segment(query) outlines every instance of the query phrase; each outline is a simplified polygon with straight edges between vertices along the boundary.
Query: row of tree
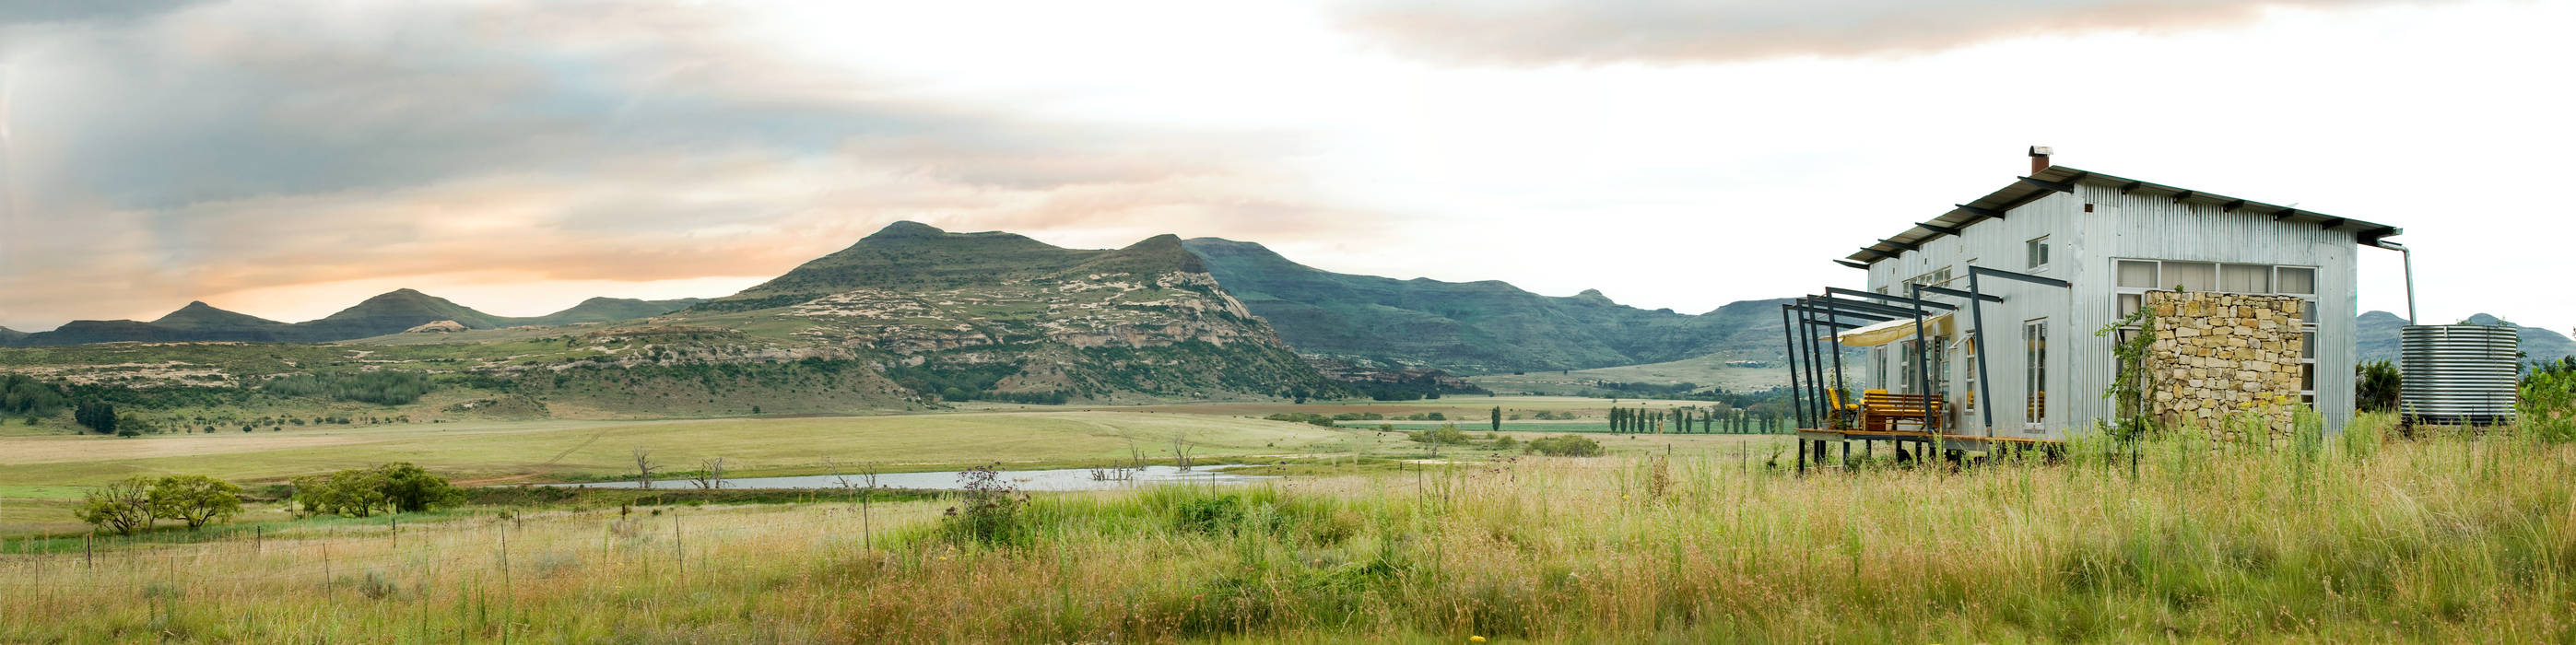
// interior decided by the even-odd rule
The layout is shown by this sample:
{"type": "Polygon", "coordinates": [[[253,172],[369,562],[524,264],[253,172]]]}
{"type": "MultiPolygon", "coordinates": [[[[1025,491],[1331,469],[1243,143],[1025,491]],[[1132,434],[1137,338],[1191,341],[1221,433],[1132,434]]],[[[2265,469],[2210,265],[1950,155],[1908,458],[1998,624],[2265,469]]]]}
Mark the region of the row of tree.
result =
{"type": "Polygon", "coordinates": [[[1608,414],[1612,433],[1660,433],[1668,431],[1682,433],[1764,433],[1777,431],[1782,424],[1776,416],[1744,409],[1720,410],[1713,408],[1674,407],[1659,411],[1649,408],[1612,408],[1608,414]]]}
{"type": "Polygon", "coordinates": [[[293,480],[294,497],[306,513],[366,517],[383,512],[409,513],[429,510],[437,506],[451,504],[463,499],[463,491],[446,480],[410,463],[394,462],[368,468],[343,470],[324,476],[310,476],[293,480]]]}
{"type": "MultiPolygon", "coordinates": [[[[74,512],[77,517],[103,530],[128,535],[149,529],[159,520],[178,520],[192,530],[238,514],[242,507],[242,489],[236,484],[201,475],[173,475],[156,478],[136,476],[91,490],[74,512]]],[[[306,513],[364,517],[383,512],[419,512],[463,500],[463,490],[411,463],[396,462],[294,480],[293,496],[306,513]]]]}
{"type": "Polygon", "coordinates": [[[151,527],[157,519],[181,520],[192,531],[212,522],[236,514],[241,508],[241,490],[237,485],[202,475],[173,475],[157,478],[133,477],[91,490],[74,514],[84,521],[119,534],[131,534],[151,527]]]}
{"type": "Polygon", "coordinates": [[[0,373],[0,413],[39,416],[54,414],[68,405],[68,399],[58,387],[43,383],[27,375],[12,373],[0,373]]]}
{"type": "MultiPolygon", "coordinates": [[[[115,434],[119,431],[120,419],[112,404],[102,401],[86,400],[79,403],[74,410],[74,419],[76,423],[101,434],[115,434]]],[[[137,433],[136,424],[127,424],[126,430],[129,436],[137,433]]]]}

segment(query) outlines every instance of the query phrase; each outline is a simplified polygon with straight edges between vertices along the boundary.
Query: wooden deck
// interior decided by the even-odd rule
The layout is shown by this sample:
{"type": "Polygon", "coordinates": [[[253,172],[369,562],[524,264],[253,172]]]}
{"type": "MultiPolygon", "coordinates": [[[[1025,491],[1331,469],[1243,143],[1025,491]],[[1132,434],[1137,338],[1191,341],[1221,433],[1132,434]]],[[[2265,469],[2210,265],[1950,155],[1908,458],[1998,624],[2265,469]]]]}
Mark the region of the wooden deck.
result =
{"type": "Polygon", "coordinates": [[[2062,440],[1960,434],[1903,430],[1823,429],[1799,429],[1796,436],[1802,443],[1810,441],[1819,442],[1815,449],[1821,455],[1827,442],[1889,442],[1902,445],[1909,444],[1940,451],[1985,452],[1989,453],[2005,448],[2027,449],[2039,447],[2062,445],[2062,440]]]}

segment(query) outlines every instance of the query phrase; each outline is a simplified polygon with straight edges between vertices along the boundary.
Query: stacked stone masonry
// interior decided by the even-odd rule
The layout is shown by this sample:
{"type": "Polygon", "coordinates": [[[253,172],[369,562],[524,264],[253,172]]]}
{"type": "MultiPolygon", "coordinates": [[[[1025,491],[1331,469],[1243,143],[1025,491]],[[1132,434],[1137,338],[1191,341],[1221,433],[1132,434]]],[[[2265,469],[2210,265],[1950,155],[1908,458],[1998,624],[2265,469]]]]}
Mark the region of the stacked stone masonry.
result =
{"type": "Polygon", "coordinates": [[[2259,425],[2273,438],[2284,437],[2292,431],[2293,412],[2300,399],[2303,299],[2287,296],[2208,293],[2150,292],[2144,304],[2153,314],[2154,342],[2143,358],[2149,414],[2168,427],[2209,432],[2213,437],[2251,439],[2241,436],[2259,425]]]}

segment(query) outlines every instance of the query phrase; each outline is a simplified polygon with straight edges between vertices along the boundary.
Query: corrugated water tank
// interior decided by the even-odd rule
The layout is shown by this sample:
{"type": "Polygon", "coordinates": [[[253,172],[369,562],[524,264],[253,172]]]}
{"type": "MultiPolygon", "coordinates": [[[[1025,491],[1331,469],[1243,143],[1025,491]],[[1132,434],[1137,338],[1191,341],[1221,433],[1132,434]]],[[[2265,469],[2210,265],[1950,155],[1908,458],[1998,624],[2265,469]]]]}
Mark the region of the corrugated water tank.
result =
{"type": "Polygon", "coordinates": [[[2471,325],[2414,325],[2401,329],[2401,368],[2404,376],[2399,409],[2414,422],[2449,425],[2493,425],[2510,423],[2515,413],[2520,360],[2518,328],[2507,326],[2471,325]]]}

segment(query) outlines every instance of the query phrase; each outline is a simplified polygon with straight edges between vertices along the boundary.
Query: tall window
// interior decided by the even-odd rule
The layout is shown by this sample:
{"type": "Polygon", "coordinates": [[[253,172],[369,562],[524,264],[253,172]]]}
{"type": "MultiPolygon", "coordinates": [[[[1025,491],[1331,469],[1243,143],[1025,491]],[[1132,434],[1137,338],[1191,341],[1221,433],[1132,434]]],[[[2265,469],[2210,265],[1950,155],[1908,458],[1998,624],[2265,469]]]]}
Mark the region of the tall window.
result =
{"type": "MultiPolygon", "coordinates": [[[[1963,370],[1964,378],[1963,400],[1969,404],[1963,407],[1965,414],[1974,414],[1977,403],[1978,387],[1977,358],[1977,340],[1974,331],[1963,333],[1965,339],[1961,344],[1963,356],[1963,364],[1969,367],[1963,370]]],[[[1970,423],[1982,423],[1975,421],[1963,421],[1963,425],[1970,423]]],[[[1963,420],[1971,417],[1962,416],[1963,420]]]]}
{"type": "Polygon", "coordinates": [[[2115,261],[2115,313],[2123,318],[2141,309],[2145,292],[2181,288],[2187,291],[2205,291],[2231,293],[2293,295],[2306,300],[2302,308],[2301,393],[2303,401],[2313,406],[2315,401],[2315,340],[2319,300],[2315,283],[2317,270],[2311,267],[2124,259],[2115,261]]]}
{"type": "Polygon", "coordinates": [[[2034,433],[2041,432],[2046,419],[2046,330],[2047,326],[2045,318],[2025,322],[2023,333],[2025,343],[2026,405],[2026,432],[2034,433]]]}
{"type": "Polygon", "coordinates": [[[2026,241],[2026,269],[2040,269],[2046,267],[2049,262],[2049,243],[2047,235],[2026,241]]]}

